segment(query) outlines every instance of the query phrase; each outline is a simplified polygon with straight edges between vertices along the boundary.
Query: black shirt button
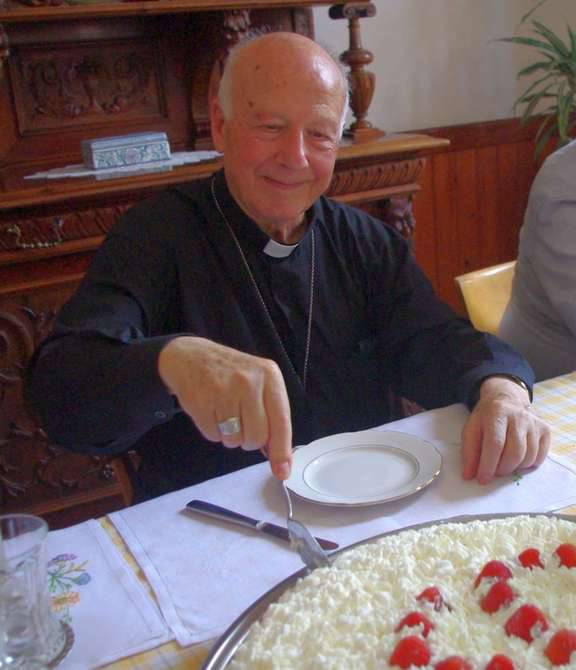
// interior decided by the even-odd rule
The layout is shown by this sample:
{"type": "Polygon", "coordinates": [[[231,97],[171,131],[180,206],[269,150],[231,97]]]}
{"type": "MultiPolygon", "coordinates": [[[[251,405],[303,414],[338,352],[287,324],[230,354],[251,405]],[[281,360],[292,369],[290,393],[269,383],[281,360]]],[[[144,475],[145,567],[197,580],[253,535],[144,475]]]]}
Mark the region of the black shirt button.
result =
{"type": "Polygon", "coordinates": [[[166,412],[158,410],[159,411],[155,411],[154,414],[155,418],[162,420],[162,419],[166,419],[167,415],[166,412]]]}

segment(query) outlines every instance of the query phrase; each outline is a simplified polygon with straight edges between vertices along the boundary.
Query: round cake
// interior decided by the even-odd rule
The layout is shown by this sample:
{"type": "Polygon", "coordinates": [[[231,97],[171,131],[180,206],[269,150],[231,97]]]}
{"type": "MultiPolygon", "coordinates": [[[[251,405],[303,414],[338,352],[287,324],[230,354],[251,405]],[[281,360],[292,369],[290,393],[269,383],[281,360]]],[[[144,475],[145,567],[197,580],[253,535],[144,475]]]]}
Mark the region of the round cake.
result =
{"type": "Polygon", "coordinates": [[[576,524],[556,517],[520,515],[488,520],[442,523],[392,534],[338,553],[330,567],[318,569],[297,580],[254,624],[229,665],[231,670],[380,670],[384,668],[422,668],[438,670],[541,670],[549,668],[576,668],[576,524]]]}

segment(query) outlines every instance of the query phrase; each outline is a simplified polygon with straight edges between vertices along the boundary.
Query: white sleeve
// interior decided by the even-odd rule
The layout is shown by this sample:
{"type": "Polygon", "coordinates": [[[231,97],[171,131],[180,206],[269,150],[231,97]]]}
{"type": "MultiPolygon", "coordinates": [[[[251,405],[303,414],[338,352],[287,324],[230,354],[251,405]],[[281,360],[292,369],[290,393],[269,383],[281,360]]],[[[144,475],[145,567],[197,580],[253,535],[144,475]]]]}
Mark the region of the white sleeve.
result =
{"type": "Polygon", "coordinates": [[[576,164],[573,169],[561,175],[554,171],[536,185],[536,192],[532,194],[527,215],[530,219],[527,234],[526,244],[529,257],[543,290],[556,313],[556,317],[576,338],[576,164]]]}

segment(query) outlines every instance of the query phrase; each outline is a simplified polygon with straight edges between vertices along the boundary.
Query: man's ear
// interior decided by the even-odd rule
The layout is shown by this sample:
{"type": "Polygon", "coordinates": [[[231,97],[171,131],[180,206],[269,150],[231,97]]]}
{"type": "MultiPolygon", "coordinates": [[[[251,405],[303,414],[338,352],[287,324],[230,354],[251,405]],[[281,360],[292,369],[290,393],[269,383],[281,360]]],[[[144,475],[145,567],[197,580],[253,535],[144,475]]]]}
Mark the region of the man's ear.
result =
{"type": "Polygon", "coordinates": [[[216,150],[220,152],[224,152],[224,129],[226,122],[220,103],[217,96],[214,96],[211,101],[210,106],[210,110],[211,132],[213,144],[216,150]]]}

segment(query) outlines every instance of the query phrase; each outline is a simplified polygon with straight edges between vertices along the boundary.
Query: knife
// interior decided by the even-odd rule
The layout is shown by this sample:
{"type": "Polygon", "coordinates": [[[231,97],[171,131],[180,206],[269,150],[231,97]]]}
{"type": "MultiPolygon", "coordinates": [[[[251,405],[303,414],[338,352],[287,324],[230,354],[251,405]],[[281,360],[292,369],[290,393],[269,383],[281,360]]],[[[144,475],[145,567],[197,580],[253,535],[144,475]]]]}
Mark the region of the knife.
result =
{"type": "MultiPolygon", "coordinates": [[[[289,534],[287,528],[268,522],[260,521],[208,502],[200,500],[193,500],[187,503],[186,508],[204,515],[218,519],[228,521],[272,536],[283,540],[290,541],[289,534]]],[[[338,548],[338,544],[329,540],[320,538],[316,538],[321,547],[327,550],[333,550],[338,548]]]]}

